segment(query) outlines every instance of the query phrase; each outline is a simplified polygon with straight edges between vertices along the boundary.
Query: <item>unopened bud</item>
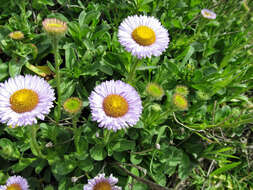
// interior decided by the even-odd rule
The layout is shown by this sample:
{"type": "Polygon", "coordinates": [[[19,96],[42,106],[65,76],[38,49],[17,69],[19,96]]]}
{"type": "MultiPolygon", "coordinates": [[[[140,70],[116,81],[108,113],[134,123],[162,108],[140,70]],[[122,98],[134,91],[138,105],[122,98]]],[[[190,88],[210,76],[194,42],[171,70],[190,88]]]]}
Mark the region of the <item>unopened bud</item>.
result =
{"type": "Polygon", "coordinates": [[[160,144],[156,143],[158,144],[155,145],[156,149],[160,150],[160,144]]]}
{"type": "Polygon", "coordinates": [[[79,178],[75,176],[71,178],[71,182],[74,183],[76,183],[77,182],[79,178]]]}
{"type": "Polygon", "coordinates": [[[53,143],[51,141],[49,142],[45,145],[46,148],[50,148],[53,147],[53,143]]]}

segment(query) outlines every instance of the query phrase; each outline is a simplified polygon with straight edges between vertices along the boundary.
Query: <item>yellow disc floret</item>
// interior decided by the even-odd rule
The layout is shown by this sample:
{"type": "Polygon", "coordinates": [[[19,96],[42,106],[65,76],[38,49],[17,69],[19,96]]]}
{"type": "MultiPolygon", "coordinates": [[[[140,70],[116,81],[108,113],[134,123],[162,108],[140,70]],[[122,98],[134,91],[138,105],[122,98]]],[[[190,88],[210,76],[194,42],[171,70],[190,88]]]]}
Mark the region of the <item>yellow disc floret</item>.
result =
{"type": "Polygon", "coordinates": [[[204,14],[209,17],[213,15],[212,14],[206,11],[204,11],[204,14]]]}
{"type": "Polygon", "coordinates": [[[138,44],[143,46],[147,46],[151,45],[155,42],[156,38],[155,32],[149,27],[145,26],[140,26],[135,29],[134,30],[132,33],[132,37],[138,44]]]}
{"type": "Polygon", "coordinates": [[[94,186],[93,190],[112,190],[111,186],[107,181],[103,181],[98,183],[94,186]]]}
{"type": "Polygon", "coordinates": [[[15,40],[19,40],[24,38],[24,34],[20,31],[13,31],[15,32],[11,32],[9,35],[9,37],[15,40]]]}
{"type": "Polygon", "coordinates": [[[21,89],[12,94],[10,98],[11,109],[16,112],[19,113],[29,112],[30,111],[34,109],[37,105],[39,101],[39,99],[38,95],[35,91],[28,89],[21,89]]]}
{"type": "Polygon", "coordinates": [[[122,96],[115,94],[111,94],[106,97],[103,102],[103,108],[107,116],[116,117],[114,118],[124,116],[128,111],[128,102],[122,96]]]}
{"type": "Polygon", "coordinates": [[[12,184],[6,188],[8,189],[6,190],[22,190],[22,189],[19,184],[12,184]]]}

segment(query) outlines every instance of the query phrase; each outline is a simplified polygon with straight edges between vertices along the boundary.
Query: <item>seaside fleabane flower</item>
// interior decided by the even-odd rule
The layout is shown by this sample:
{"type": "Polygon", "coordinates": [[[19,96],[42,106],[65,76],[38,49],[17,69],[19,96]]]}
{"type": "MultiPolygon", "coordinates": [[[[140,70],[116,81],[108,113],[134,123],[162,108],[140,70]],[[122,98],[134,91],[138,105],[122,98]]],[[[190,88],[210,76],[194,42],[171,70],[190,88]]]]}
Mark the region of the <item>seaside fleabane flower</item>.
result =
{"type": "Polygon", "coordinates": [[[142,111],[142,104],[141,99],[139,95],[135,89],[130,85],[118,80],[116,81],[112,80],[110,81],[106,81],[95,87],[91,94],[89,98],[90,106],[92,114],[92,120],[99,122],[99,127],[104,128],[111,129],[115,131],[135,125],[138,121],[141,115],[142,111]]]}
{"type": "Polygon", "coordinates": [[[119,187],[115,185],[118,181],[118,179],[112,176],[112,174],[107,178],[106,179],[105,174],[99,174],[99,175],[92,179],[88,180],[88,184],[86,185],[84,185],[83,190],[121,190],[121,187],[119,187]]]}
{"type": "Polygon", "coordinates": [[[67,30],[67,23],[59,20],[55,18],[48,18],[46,19],[42,22],[43,28],[49,35],[60,36],[64,35],[67,30]]]}
{"type": "Polygon", "coordinates": [[[160,56],[165,50],[168,46],[169,42],[169,35],[167,31],[161,24],[159,20],[151,16],[141,16],[136,15],[128,17],[120,24],[118,34],[119,41],[121,45],[125,47],[125,49],[133,55],[138,57],[139,59],[149,57],[149,59],[152,55],[156,56],[160,56]]]}
{"type": "Polygon", "coordinates": [[[28,190],[29,188],[29,187],[28,183],[26,179],[20,176],[12,176],[7,180],[6,185],[4,185],[0,186],[0,190],[28,190]]]}
{"type": "Polygon", "coordinates": [[[202,9],[201,12],[202,16],[209,19],[216,19],[216,14],[213,12],[207,9],[202,9]]]}
{"type": "Polygon", "coordinates": [[[15,40],[20,40],[24,38],[24,34],[20,31],[13,31],[15,32],[11,32],[9,35],[9,37],[15,40]]]}
{"type": "Polygon", "coordinates": [[[55,100],[55,96],[54,91],[50,85],[43,79],[37,76],[27,75],[24,76],[20,75],[13,78],[10,78],[6,81],[4,83],[0,83],[0,122],[5,123],[12,126],[22,126],[31,125],[37,122],[37,118],[44,120],[45,115],[49,113],[51,108],[53,107],[53,101],[55,100]]]}

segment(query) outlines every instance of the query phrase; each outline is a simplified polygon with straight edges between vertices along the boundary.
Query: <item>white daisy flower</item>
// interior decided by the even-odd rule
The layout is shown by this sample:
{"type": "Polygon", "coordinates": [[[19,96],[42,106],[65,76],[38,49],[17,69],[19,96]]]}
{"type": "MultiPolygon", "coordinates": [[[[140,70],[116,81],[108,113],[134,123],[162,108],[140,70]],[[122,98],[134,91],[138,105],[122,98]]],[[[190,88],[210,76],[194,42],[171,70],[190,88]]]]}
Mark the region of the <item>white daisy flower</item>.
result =
{"type": "Polygon", "coordinates": [[[0,186],[0,190],[28,190],[29,188],[29,187],[28,183],[26,179],[20,176],[12,176],[7,180],[6,185],[4,185],[0,186]]]}
{"type": "Polygon", "coordinates": [[[92,119],[98,122],[100,127],[114,130],[115,131],[135,125],[138,122],[142,112],[142,104],[141,99],[139,95],[135,89],[130,85],[118,80],[119,81],[110,80],[112,81],[106,81],[95,87],[94,92],[93,90],[89,98],[90,106],[92,113],[92,119]]]}
{"type": "Polygon", "coordinates": [[[169,35],[167,31],[161,24],[158,19],[148,16],[140,16],[136,15],[134,16],[129,16],[120,24],[118,34],[119,41],[123,47],[124,46],[127,51],[132,53],[133,56],[137,56],[139,59],[149,57],[149,59],[152,55],[156,56],[160,56],[165,50],[168,46],[169,42],[169,35]]]}
{"type": "Polygon", "coordinates": [[[28,75],[24,76],[19,75],[13,78],[9,78],[8,80],[3,83],[0,83],[0,122],[5,123],[13,127],[18,126],[22,126],[31,125],[37,122],[37,118],[44,120],[45,115],[49,113],[51,108],[53,107],[53,101],[55,100],[55,96],[54,91],[50,85],[43,79],[37,76],[28,75]]]}
{"type": "Polygon", "coordinates": [[[105,174],[100,174],[94,178],[90,180],[88,180],[88,184],[86,185],[84,185],[83,190],[121,190],[121,187],[119,187],[115,185],[118,181],[118,179],[112,176],[112,173],[109,178],[105,178],[105,174]]]}
{"type": "Polygon", "coordinates": [[[209,19],[216,19],[216,14],[213,12],[207,9],[202,9],[201,12],[202,16],[209,19]]]}

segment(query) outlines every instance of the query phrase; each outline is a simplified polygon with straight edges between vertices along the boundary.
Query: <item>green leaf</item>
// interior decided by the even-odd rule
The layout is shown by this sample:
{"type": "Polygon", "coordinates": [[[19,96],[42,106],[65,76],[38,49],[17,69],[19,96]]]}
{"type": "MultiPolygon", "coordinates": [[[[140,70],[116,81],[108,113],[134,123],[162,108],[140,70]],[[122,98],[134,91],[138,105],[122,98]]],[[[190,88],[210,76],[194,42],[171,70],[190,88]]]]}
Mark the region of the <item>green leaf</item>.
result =
{"type": "Polygon", "coordinates": [[[133,141],[122,139],[122,140],[115,142],[111,143],[113,144],[112,146],[112,150],[115,151],[120,152],[128,150],[133,150],[135,147],[135,141],[133,141]]]}
{"type": "Polygon", "coordinates": [[[15,77],[15,76],[20,74],[21,72],[21,70],[23,66],[24,65],[19,62],[15,62],[14,60],[11,60],[9,63],[9,74],[11,77],[15,77]]]}
{"type": "Polygon", "coordinates": [[[140,155],[135,154],[131,154],[130,156],[130,160],[133,164],[137,165],[141,163],[143,159],[142,158],[140,155]]]}
{"type": "Polygon", "coordinates": [[[52,171],[54,174],[61,175],[66,175],[71,172],[76,168],[77,164],[74,160],[69,160],[71,159],[67,160],[66,159],[59,162],[56,162],[52,167],[52,171]]]}
{"type": "Polygon", "coordinates": [[[192,169],[192,165],[188,156],[186,156],[188,155],[184,153],[182,158],[181,165],[180,163],[178,171],[179,175],[179,178],[184,179],[186,179],[189,175],[190,174],[192,169]]]}
{"type": "Polygon", "coordinates": [[[7,76],[8,78],[8,64],[7,63],[3,63],[0,58],[0,81],[4,80],[7,76]]]}
{"type": "Polygon", "coordinates": [[[240,162],[233,162],[235,163],[225,165],[220,168],[217,169],[210,174],[210,176],[212,176],[220,174],[230,170],[236,167],[242,163],[240,162]]]}
{"type": "Polygon", "coordinates": [[[81,131],[83,130],[82,128],[78,128],[78,130],[75,130],[75,134],[75,139],[74,140],[75,146],[77,150],[76,151],[75,157],[79,160],[85,160],[88,155],[88,144],[85,138],[86,137],[81,136],[81,131]],[[76,133],[80,133],[78,134],[76,134],[76,133]]]}
{"type": "Polygon", "coordinates": [[[99,68],[100,71],[105,73],[111,76],[113,75],[113,71],[112,68],[106,65],[101,65],[99,68]]]}
{"type": "Polygon", "coordinates": [[[159,68],[159,66],[140,66],[139,68],[138,66],[136,70],[150,70],[159,68]]]}
{"type": "Polygon", "coordinates": [[[39,161],[36,165],[35,170],[36,174],[39,174],[47,165],[48,164],[46,160],[42,159],[40,160],[39,161]]]}
{"type": "Polygon", "coordinates": [[[74,45],[75,44],[71,43],[69,44],[68,44],[64,46],[65,50],[65,60],[66,68],[71,69],[77,61],[76,60],[76,55],[74,49],[74,45]]]}
{"type": "Polygon", "coordinates": [[[86,172],[91,172],[93,170],[94,166],[91,158],[86,158],[85,160],[79,161],[78,166],[80,169],[86,172]]]}
{"type": "Polygon", "coordinates": [[[89,25],[93,20],[93,22],[97,22],[98,21],[101,14],[99,11],[90,11],[88,12],[82,11],[80,15],[79,16],[79,23],[80,27],[81,27],[86,24],[89,25]]]}
{"type": "Polygon", "coordinates": [[[0,156],[4,158],[4,159],[11,160],[19,159],[20,158],[20,154],[14,142],[13,142],[6,138],[1,138],[0,141],[0,156]]]}
{"type": "Polygon", "coordinates": [[[70,80],[65,79],[62,83],[61,81],[61,91],[62,95],[61,97],[61,101],[65,100],[71,96],[75,90],[76,83],[72,80],[68,81],[70,80]]]}
{"type": "Polygon", "coordinates": [[[53,0],[38,0],[38,2],[44,5],[54,6],[54,4],[53,0]]]}
{"type": "Polygon", "coordinates": [[[54,190],[54,187],[51,185],[47,185],[49,186],[46,186],[44,190],[54,190]]]}
{"type": "Polygon", "coordinates": [[[18,172],[17,173],[22,171],[27,167],[33,163],[36,159],[37,158],[21,158],[18,163],[14,165],[11,167],[14,172],[18,172]]]}
{"type": "Polygon", "coordinates": [[[90,155],[94,160],[99,161],[104,160],[107,155],[107,154],[104,148],[104,145],[100,144],[98,144],[96,145],[90,149],[90,155]]]}
{"type": "Polygon", "coordinates": [[[188,46],[188,48],[183,52],[181,56],[184,55],[184,57],[182,63],[180,65],[181,70],[187,62],[195,51],[194,47],[192,46],[188,46]]]}

